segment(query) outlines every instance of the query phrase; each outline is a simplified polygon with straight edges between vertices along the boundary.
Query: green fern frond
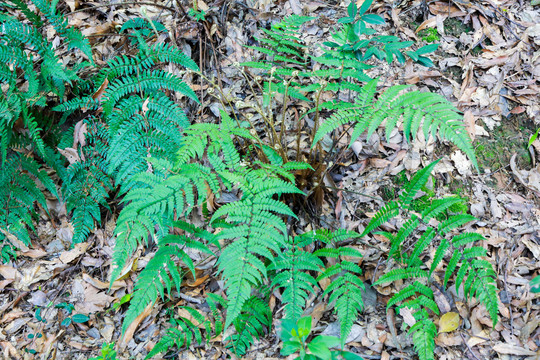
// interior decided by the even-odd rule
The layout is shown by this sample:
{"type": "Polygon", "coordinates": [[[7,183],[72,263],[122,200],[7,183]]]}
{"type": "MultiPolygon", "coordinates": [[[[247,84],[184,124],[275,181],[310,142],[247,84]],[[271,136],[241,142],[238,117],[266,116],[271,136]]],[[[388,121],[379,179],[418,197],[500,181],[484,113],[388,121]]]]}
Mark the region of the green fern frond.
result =
{"type": "MultiPolygon", "coordinates": [[[[179,308],[187,312],[194,321],[183,317],[171,321],[173,327],[169,328],[163,336],[144,359],[150,359],[157,355],[168,351],[175,346],[179,349],[185,347],[189,347],[194,343],[200,346],[203,340],[203,336],[199,327],[202,326],[206,329],[206,338],[208,343],[212,335],[216,336],[220,334],[219,325],[219,319],[216,319],[216,326],[214,334],[212,331],[212,324],[210,319],[205,318],[204,314],[190,307],[182,306],[179,308]]],[[[216,318],[217,314],[217,310],[214,301],[209,297],[207,301],[212,311],[212,315],[216,318]]]]}
{"type": "MultiPolygon", "coordinates": [[[[195,248],[209,254],[213,253],[202,243],[194,241],[187,236],[181,235],[168,235],[161,238],[158,245],[158,249],[154,256],[148,263],[139,276],[123,323],[122,332],[125,332],[128,326],[132,323],[135,318],[143,312],[146,307],[155,302],[159,298],[164,299],[166,294],[170,295],[174,288],[180,290],[182,279],[184,274],[175,261],[177,259],[184,263],[191,271],[195,277],[195,267],[189,255],[183,250],[195,248]]],[[[189,227],[184,227],[185,231],[189,227]]]]}
{"type": "Polygon", "coordinates": [[[0,226],[2,230],[0,233],[0,241],[2,241],[2,262],[9,261],[9,254],[13,245],[10,238],[12,235],[26,245],[31,245],[30,231],[36,230],[33,223],[36,214],[33,207],[36,202],[40,204],[47,211],[47,205],[45,196],[38,186],[39,183],[43,184],[46,188],[56,195],[56,189],[52,181],[45,171],[41,170],[39,166],[33,159],[14,153],[8,155],[2,165],[2,171],[0,171],[0,226]]]}
{"type": "Polygon", "coordinates": [[[469,214],[459,214],[451,216],[446,220],[442,222],[438,225],[438,231],[443,235],[448,233],[452,230],[472,221],[474,221],[477,219],[475,217],[469,214]]]}
{"type": "Polygon", "coordinates": [[[417,228],[421,220],[414,214],[411,218],[404,223],[396,235],[388,238],[391,239],[391,247],[389,253],[389,257],[394,257],[398,259],[402,259],[405,254],[402,252],[402,247],[405,241],[417,228]]]}
{"type": "Polygon", "coordinates": [[[234,334],[224,340],[227,347],[233,350],[236,355],[240,356],[244,355],[251,346],[254,340],[259,338],[266,333],[267,330],[270,329],[272,321],[272,313],[267,303],[259,298],[252,296],[245,302],[241,312],[233,322],[235,330],[234,334]]]}
{"type": "Polygon", "coordinates": [[[374,89],[379,81],[375,79],[367,83],[359,93],[357,103],[364,109],[354,114],[349,113],[339,114],[343,110],[339,110],[318,128],[313,146],[328,133],[345,124],[352,123],[355,128],[351,136],[351,145],[366,129],[368,139],[380,125],[386,120],[386,134],[388,138],[400,119],[403,121],[404,135],[407,140],[415,136],[422,126],[425,138],[438,133],[442,139],[451,141],[469,157],[477,169],[478,167],[473,147],[470,139],[461,120],[462,116],[457,113],[457,109],[443,97],[437,94],[412,91],[398,95],[408,87],[402,86],[391,87],[376,100],[374,89]]]}
{"type": "Polygon", "coordinates": [[[410,181],[405,187],[399,199],[402,206],[406,208],[410,207],[412,201],[416,195],[426,183],[428,180],[434,167],[435,167],[440,160],[436,160],[420,170],[416,173],[410,181]]]}
{"type": "Polygon", "coordinates": [[[465,233],[458,234],[453,237],[451,242],[454,247],[460,247],[479,241],[485,240],[484,236],[478,233],[465,232],[465,233]]]}
{"type": "Polygon", "coordinates": [[[296,237],[288,240],[286,250],[282,252],[276,257],[268,268],[271,271],[276,271],[271,286],[284,289],[282,295],[282,301],[285,305],[285,318],[289,319],[298,320],[303,314],[308,296],[315,291],[314,289],[317,285],[315,278],[309,273],[310,271],[317,272],[323,267],[322,261],[316,256],[310,252],[302,250],[298,248],[302,243],[302,237],[296,237]]]}
{"type": "Polygon", "coordinates": [[[354,257],[359,258],[362,254],[356,249],[344,247],[337,247],[333,248],[326,248],[317,250],[314,255],[321,257],[337,257],[338,263],[329,267],[322,272],[316,280],[331,279],[331,284],[323,291],[323,296],[329,295],[329,303],[335,302],[335,311],[339,320],[340,324],[341,343],[344,344],[358,315],[364,308],[362,293],[366,288],[360,278],[362,271],[357,264],[347,260],[342,260],[342,256],[346,256],[349,259],[354,257]]]}
{"type": "Polygon", "coordinates": [[[393,282],[397,280],[402,280],[416,278],[428,278],[430,275],[418,267],[409,267],[407,268],[399,268],[391,270],[387,273],[379,278],[374,284],[375,285],[386,283],[393,282]]]}
{"type": "Polygon", "coordinates": [[[437,333],[436,325],[429,319],[427,314],[425,314],[425,317],[412,326],[409,330],[409,333],[412,334],[414,347],[418,355],[420,360],[434,360],[434,354],[435,344],[434,339],[437,333]]]}
{"type": "Polygon", "coordinates": [[[191,88],[175,75],[159,70],[144,70],[135,77],[123,77],[115,80],[108,86],[103,96],[103,108],[106,115],[109,115],[118,101],[129,94],[150,91],[154,91],[164,89],[177,92],[186,96],[199,103],[198,98],[191,88]]]}
{"type": "Polygon", "coordinates": [[[399,214],[399,205],[397,201],[390,201],[380,210],[379,210],[371,220],[361,236],[363,236],[371,232],[378,227],[399,214]]]}
{"type": "Polygon", "coordinates": [[[462,202],[462,199],[458,197],[448,197],[446,198],[433,200],[431,204],[423,210],[421,216],[424,222],[428,223],[431,218],[436,218],[440,214],[444,212],[454,205],[458,203],[462,202]]]}

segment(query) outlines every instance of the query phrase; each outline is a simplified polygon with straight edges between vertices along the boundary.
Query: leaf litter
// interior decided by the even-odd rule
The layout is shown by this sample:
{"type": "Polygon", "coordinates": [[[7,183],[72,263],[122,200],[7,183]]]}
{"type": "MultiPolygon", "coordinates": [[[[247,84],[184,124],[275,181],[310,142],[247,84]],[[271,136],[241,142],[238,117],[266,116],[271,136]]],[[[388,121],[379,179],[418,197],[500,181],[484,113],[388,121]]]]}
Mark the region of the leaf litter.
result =
{"type": "MultiPolygon", "coordinates": [[[[393,34],[396,28],[402,40],[423,41],[421,32],[435,28],[441,48],[432,56],[435,66],[432,70],[408,62],[404,67],[382,65],[372,69],[369,76],[382,78],[385,86],[404,83],[443,94],[465,114],[467,130],[475,141],[482,171],[477,173],[461,152],[447,148],[443,150],[431,139],[419,138],[409,145],[399,131],[394,131],[387,142],[382,130],[369,139],[361,138],[327,174],[331,191],[321,205],[320,220],[362,232],[370,216],[397,190],[396,177],[413,172],[442,154],[447,154],[435,168],[439,184],[433,187],[437,196],[458,195],[467,199],[472,213],[480,220],[469,228],[485,235],[489,258],[498,274],[501,321],[494,329],[484,307],[472,300],[466,302],[460,289],[451,288],[435,295],[442,315],[439,320],[436,355],[439,359],[540,359],[540,295],[530,292],[528,281],[540,273],[540,167],[540,145],[534,144],[530,151],[521,152],[540,124],[540,8],[529,1],[499,0],[482,0],[420,1],[375,0],[371,10],[385,17],[389,25],[381,29],[382,34],[393,34]],[[507,137],[495,138],[497,129],[505,129],[507,137]]],[[[16,261],[0,266],[0,346],[3,358],[26,359],[36,358],[85,359],[97,355],[102,343],[116,341],[122,357],[142,359],[168,326],[165,320],[167,305],[159,302],[143,313],[120,340],[120,332],[124,309],[119,301],[133,290],[134,281],[153,253],[141,249],[109,289],[109,277],[112,261],[114,216],[91,235],[87,243],[70,246],[73,230],[63,204],[52,198],[50,216],[42,211],[33,248],[21,246],[16,261]],[[64,301],[72,302],[76,313],[89,315],[90,321],[64,328],[59,325],[66,314],[54,306],[64,301]],[[34,357],[21,349],[34,349],[39,353],[34,357]],[[42,309],[40,317],[47,322],[38,321],[36,309],[42,309]]],[[[225,95],[244,98],[245,108],[257,99],[249,97],[247,79],[230,64],[259,57],[246,47],[259,33],[258,28],[290,14],[317,14],[319,19],[307,25],[303,37],[310,47],[324,41],[348,4],[293,0],[283,1],[262,0],[245,2],[198,2],[201,8],[207,8],[208,27],[203,28],[186,16],[187,3],[158,1],[153,5],[67,1],[69,23],[91,39],[97,64],[129,49],[127,37],[118,35],[117,28],[130,19],[141,16],[143,5],[147,16],[165,24],[168,36],[188,55],[204,50],[215,55],[199,67],[220,79],[225,95]]],[[[364,315],[358,319],[346,343],[368,359],[412,358],[412,343],[402,324],[413,325],[415,320],[405,308],[398,315],[386,310],[385,302],[400,288],[393,286],[371,288],[364,315]]],[[[202,306],[205,293],[219,290],[223,283],[211,272],[213,261],[198,269],[198,280],[188,280],[185,294],[176,305],[193,305],[204,313],[209,311],[202,306]]],[[[374,235],[355,245],[363,254],[364,282],[373,283],[386,268],[383,254],[389,247],[384,238],[374,235]]],[[[308,314],[314,318],[315,329],[326,336],[339,333],[336,320],[322,300],[314,297],[308,301],[308,314]]],[[[223,106],[186,74],[185,80],[195,88],[203,103],[199,121],[211,121],[223,106]]],[[[274,327],[266,340],[262,338],[244,358],[249,359],[279,358],[274,327]]],[[[180,359],[225,358],[231,354],[213,340],[209,348],[190,348],[178,355],[180,359]]],[[[86,129],[81,126],[75,131],[73,148],[62,149],[71,163],[77,146],[84,146],[86,129]]],[[[311,230],[311,219],[300,218],[300,226],[306,231],[311,230]]],[[[74,54],[64,53],[63,63],[78,62],[74,54]]],[[[401,225],[399,220],[385,225],[388,230],[396,230],[401,225]]],[[[300,101],[290,108],[295,111],[304,107],[300,101]]],[[[343,139],[340,147],[345,148],[348,140],[343,139]]],[[[253,121],[263,121],[254,114],[253,121]]]]}

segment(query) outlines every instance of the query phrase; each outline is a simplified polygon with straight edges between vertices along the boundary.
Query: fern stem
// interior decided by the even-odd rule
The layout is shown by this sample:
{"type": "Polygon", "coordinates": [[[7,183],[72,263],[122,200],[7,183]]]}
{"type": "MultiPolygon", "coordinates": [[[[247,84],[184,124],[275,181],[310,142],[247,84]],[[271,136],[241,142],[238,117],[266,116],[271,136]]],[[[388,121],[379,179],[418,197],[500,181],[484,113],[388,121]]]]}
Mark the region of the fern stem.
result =
{"type": "MultiPolygon", "coordinates": [[[[285,87],[283,103],[281,121],[279,141],[281,146],[283,146],[283,135],[285,131],[285,120],[286,108],[288,100],[288,91],[291,81],[292,80],[290,80],[286,82],[285,87]]],[[[285,156],[283,160],[286,162],[287,161],[287,157],[285,156]]]]}
{"type": "MultiPolygon", "coordinates": [[[[323,91],[326,87],[328,83],[327,81],[323,80],[321,83],[321,87],[317,93],[316,102],[315,107],[316,105],[316,112],[314,120],[314,125],[311,138],[312,144],[314,140],[317,130],[319,126],[320,110],[319,106],[320,102],[320,97],[323,91]]],[[[312,145],[309,153],[308,160],[311,164],[312,159],[311,157],[314,146],[312,145]]],[[[321,151],[319,144],[317,144],[318,151],[321,151]]]]}

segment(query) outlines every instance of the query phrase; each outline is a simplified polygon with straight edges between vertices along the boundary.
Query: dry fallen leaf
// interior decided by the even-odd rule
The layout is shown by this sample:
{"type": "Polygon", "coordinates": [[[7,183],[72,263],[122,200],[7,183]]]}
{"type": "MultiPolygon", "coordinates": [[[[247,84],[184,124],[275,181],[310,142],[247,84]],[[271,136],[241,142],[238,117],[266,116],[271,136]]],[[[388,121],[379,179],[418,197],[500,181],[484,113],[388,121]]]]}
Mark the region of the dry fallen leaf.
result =
{"type": "Polygon", "coordinates": [[[459,325],[460,321],[460,317],[458,313],[453,312],[449,312],[442,315],[439,322],[439,333],[450,332],[451,332],[457,329],[459,325]]]}
{"type": "Polygon", "coordinates": [[[141,322],[151,313],[154,303],[150,303],[144,310],[128,327],[118,342],[117,346],[122,352],[133,337],[135,331],[141,322]]]}

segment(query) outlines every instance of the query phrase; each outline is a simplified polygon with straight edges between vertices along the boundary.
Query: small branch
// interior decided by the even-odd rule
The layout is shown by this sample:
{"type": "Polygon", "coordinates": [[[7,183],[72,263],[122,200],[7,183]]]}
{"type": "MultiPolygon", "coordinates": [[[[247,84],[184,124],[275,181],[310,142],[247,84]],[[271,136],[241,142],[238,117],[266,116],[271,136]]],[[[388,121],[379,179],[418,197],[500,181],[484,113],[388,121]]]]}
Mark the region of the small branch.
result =
{"type": "Polygon", "coordinates": [[[72,15],[76,13],[82,12],[99,8],[105,7],[120,6],[139,5],[154,6],[159,8],[168,10],[174,13],[178,11],[177,10],[168,6],[163,5],[155,3],[149,2],[127,1],[129,2],[113,3],[103,4],[89,7],[77,10],[74,11],[66,14],[66,16],[72,15]]]}

